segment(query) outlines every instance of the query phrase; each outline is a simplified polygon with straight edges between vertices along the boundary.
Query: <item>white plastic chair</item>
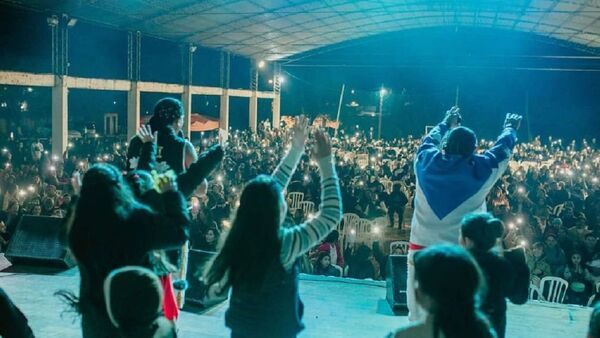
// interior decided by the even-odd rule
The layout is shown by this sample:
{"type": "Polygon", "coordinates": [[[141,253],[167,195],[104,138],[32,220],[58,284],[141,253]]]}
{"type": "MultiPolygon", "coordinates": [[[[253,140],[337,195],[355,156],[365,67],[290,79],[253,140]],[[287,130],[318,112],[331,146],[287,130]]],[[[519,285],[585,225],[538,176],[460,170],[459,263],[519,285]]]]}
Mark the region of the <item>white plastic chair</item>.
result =
{"type": "Polygon", "coordinates": [[[288,194],[288,198],[290,199],[290,209],[294,209],[293,210],[301,208],[299,206],[300,202],[302,202],[304,198],[304,193],[298,192],[292,192],[288,194]]]}
{"type": "Polygon", "coordinates": [[[535,300],[544,301],[544,298],[542,294],[540,289],[536,286],[534,284],[530,284],[529,287],[529,300],[535,300]]]}
{"type": "Polygon", "coordinates": [[[308,216],[309,214],[313,213],[315,209],[315,205],[313,202],[309,201],[303,201],[299,203],[299,209],[302,209],[304,214],[304,215],[308,216]]]}
{"type": "Polygon", "coordinates": [[[398,246],[400,246],[401,251],[403,255],[407,255],[408,254],[409,246],[409,242],[405,241],[394,241],[390,243],[390,253],[391,255],[394,250],[393,249],[398,246]]]}
{"type": "Polygon", "coordinates": [[[563,303],[569,283],[565,280],[561,278],[557,277],[544,277],[541,281],[539,290],[544,294],[548,296],[544,297],[547,302],[556,303],[563,303]]]}
{"type": "Polygon", "coordinates": [[[335,269],[339,271],[340,275],[338,276],[343,277],[344,277],[344,269],[341,267],[335,264],[331,264],[335,269]]]}
{"type": "Polygon", "coordinates": [[[359,216],[355,214],[351,213],[347,213],[343,214],[343,226],[344,228],[342,232],[341,226],[341,222],[338,226],[338,231],[341,233],[349,233],[349,229],[354,228],[356,224],[356,223],[359,219],[359,216]]]}
{"type": "Polygon", "coordinates": [[[595,286],[595,294],[594,294],[591,296],[590,297],[587,304],[588,307],[591,307],[595,300],[596,296],[600,291],[600,282],[597,282],[595,286]]]}
{"type": "Polygon", "coordinates": [[[365,234],[370,233],[372,225],[372,222],[369,220],[360,218],[356,223],[356,228],[357,234],[365,234]]]}
{"type": "Polygon", "coordinates": [[[556,216],[560,216],[564,208],[564,204],[559,204],[554,207],[552,211],[552,215],[556,216]]]}

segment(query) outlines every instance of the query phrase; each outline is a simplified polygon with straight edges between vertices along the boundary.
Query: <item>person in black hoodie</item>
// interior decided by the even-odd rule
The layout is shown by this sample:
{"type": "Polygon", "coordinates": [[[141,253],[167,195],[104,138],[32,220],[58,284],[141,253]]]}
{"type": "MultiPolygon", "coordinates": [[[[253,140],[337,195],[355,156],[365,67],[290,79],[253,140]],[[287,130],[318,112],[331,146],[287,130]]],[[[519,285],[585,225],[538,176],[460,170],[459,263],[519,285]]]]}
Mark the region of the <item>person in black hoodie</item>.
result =
{"type": "Polygon", "coordinates": [[[524,254],[521,249],[499,253],[492,249],[504,232],[504,226],[501,220],[494,218],[488,213],[471,213],[464,217],[461,223],[461,234],[459,240],[462,246],[469,250],[479,265],[487,281],[487,294],[482,304],[481,309],[489,318],[497,333],[498,338],[505,338],[506,322],[506,298],[517,304],[523,304],[527,301],[529,284],[529,270],[526,264],[524,254]]]}
{"type": "MultiPolygon", "coordinates": [[[[151,126],[142,126],[138,131],[136,140],[141,141],[136,170],[130,171],[126,177],[127,181],[131,186],[136,197],[157,211],[163,211],[162,200],[153,188],[155,182],[149,173],[159,167],[157,149],[157,133],[152,131],[151,126]]],[[[167,252],[152,252],[149,256],[150,266],[159,276],[165,288],[164,297],[165,316],[170,320],[177,319],[179,312],[172,280],[172,273],[177,272],[178,267],[183,268],[180,277],[184,277],[185,269],[181,262],[187,260],[187,255],[180,250],[171,250],[167,252]]],[[[221,145],[214,145],[198,157],[195,162],[189,165],[186,170],[177,174],[177,181],[180,191],[185,199],[188,199],[222,161],[224,155],[224,151],[221,145]]],[[[186,284],[182,282],[185,278],[176,282],[180,291],[186,288],[186,284]]]]}
{"type": "MultiPolygon", "coordinates": [[[[154,113],[149,123],[152,132],[157,140],[157,151],[156,153],[157,171],[166,171],[167,168],[178,174],[185,172],[197,159],[197,154],[192,144],[187,140],[183,138],[182,130],[185,114],[182,103],[178,100],[173,98],[163,98],[157,102],[154,108],[154,113]]],[[[127,155],[128,170],[133,170],[138,169],[140,159],[142,155],[142,149],[145,142],[139,134],[130,139],[127,155]]]]}

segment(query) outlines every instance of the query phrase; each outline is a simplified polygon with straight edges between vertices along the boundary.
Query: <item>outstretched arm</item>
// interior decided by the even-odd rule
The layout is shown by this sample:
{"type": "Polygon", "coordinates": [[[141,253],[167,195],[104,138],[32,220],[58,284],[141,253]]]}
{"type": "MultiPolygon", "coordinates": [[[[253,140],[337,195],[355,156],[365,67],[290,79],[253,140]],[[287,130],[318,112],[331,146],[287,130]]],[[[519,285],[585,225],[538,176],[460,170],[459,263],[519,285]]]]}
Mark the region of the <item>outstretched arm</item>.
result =
{"type": "Polygon", "coordinates": [[[305,116],[301,116],[297,118],[296,123],[292,130],[293,135],[292,138],[292,145],[290,149],[276,168],[272,175],[273,179],[281,185],[282,189],[286,189],[295,170],[304,152],[304,148],[308,132],[307,126],[308,122],[305,116]]]}
{"type": "Polygon", "coordinates": [[[491,168],[498,168],[500,172],[503,172],[506,168],[514,147],[517,141],[516,131],[519,128],[522,117],[514,114],[507,114],[504,124],[504,129],[498,138],[495,144],[483,154],[491,168]]]}
{"type": "Polygon", "coordinates": [[[429,149],[438,148],[440,145],[443,138],[448,131],[460,125],[461,117],[459,108],[455,106],[446,112],[446,115],[443,121],[441,122],[435,127],[423,138],[422,142],[417,151],[417,159],[419,159],[421,153],[429,149]]]}
{"type": "Polygon", "coordinates": [[[219,145],[214,145],[205,152],[201,154],[197,160],[187,169],[187,171],[179,175],[177,179],[180,191],[186,199],[193,193],[196,189],[212,172],[222,161],[224,154],[223,148],[219,145]]]}
{"type": "Polygon", "coordinates": [[[339,181],[335,169],[329,139],[323,131],[318,131],[315,136],[316,142],[314,154],[316,158],[321,174],[321,203],[319,207],[319,212],[315,218],[302,224],[288,228],[281,228],[281,251],[280,258],[283,266],[287,271],[291,268],[297,257],[305,253],[321,241],[341,221],[342,215],[342,207],[340,195],[339,181]]]}

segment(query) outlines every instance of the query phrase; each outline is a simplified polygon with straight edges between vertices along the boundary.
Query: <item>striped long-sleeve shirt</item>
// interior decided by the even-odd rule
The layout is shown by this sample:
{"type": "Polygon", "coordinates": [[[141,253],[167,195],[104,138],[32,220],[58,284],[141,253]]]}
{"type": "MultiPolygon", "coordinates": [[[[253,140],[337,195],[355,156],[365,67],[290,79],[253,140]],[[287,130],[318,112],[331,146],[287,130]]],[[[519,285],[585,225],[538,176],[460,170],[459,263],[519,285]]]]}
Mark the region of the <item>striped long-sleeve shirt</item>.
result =
{"type": "MultiPolygon", "coordinates": [[[[333,162],[333,155],[317,160],[321,175],[321,203],[316,217],[302,224],[289,227],[281,227],[279,234],[281,245],[280,260],[285,270],[290,271],[296,259],[323,240],[329,233],[342,219],[342,208],[339,182],[333,162]]],[[[277,181],[283,189],[287,187],[302,155],[304,150],[292,147],[288,153],[279,164],[272,175],[273,179],[277,181]]],[[[229,275],[227,271],[221,281],[210,286],[205,301],[209,302],[221,299],[228,289],[222,289],[227,283],[229,275]]]]}
{"type": "MultiPolygon", "coordinates": [[[[280,260],[285,270],[289,271],[298,257],[306,252],[316,245],[327,236],[332,229],[341,221],[342,213],[341,197],[338,176],[337,178],[332,155],[318,160],[317,162],[321,175],[321,203],[319,207],[319,212],[316,217],[302,224],[289,227],[281,227],[280,231],[281,247],[280,260]]],[[[271,176],[285,189],[289,182],[303,153],[301,149],[292,148],[280,163],[271,176]]]]}

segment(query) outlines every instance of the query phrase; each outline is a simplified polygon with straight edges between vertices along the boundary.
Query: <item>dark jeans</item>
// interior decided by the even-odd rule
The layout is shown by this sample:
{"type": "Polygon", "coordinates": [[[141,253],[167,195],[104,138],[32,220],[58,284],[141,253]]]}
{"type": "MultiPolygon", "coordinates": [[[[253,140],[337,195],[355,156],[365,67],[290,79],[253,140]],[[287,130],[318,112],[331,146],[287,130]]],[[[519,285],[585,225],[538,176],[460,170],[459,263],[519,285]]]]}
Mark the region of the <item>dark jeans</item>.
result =
{"type": "Polygon", "coordinates": [[[404,211],[404,207],[394,206],[392,206],[388,208],[388,216],[390,224],[390,227],[394,227],[394,214],[398,212],[399,218],[399,228],[403,227],[402,226],[404,211]]]}

